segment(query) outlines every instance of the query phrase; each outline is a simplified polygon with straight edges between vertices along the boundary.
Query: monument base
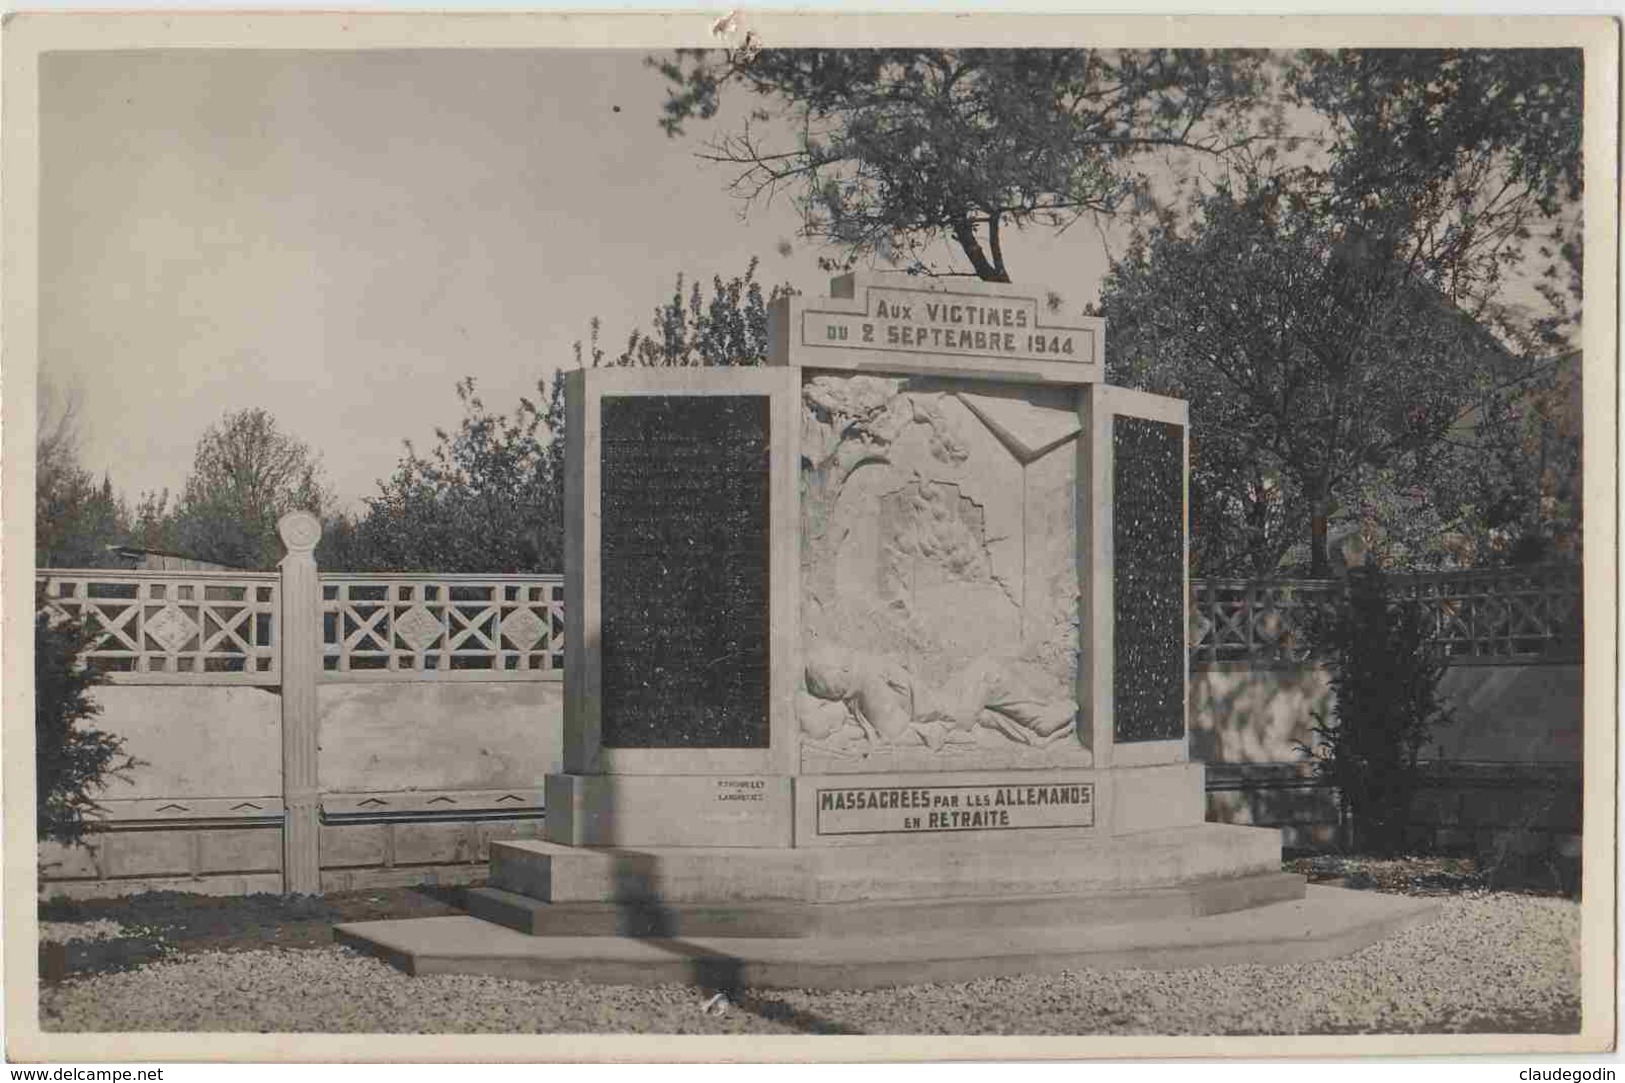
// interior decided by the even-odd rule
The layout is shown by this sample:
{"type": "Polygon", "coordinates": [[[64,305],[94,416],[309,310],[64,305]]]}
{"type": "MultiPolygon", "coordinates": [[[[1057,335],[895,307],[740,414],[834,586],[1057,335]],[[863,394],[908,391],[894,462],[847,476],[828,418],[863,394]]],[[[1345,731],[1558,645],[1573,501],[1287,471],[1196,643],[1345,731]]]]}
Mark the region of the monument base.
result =
{"type": "Polygon", "coordinates": [[[476,916],[536,936],[698,936],[753,937],[861,936],[959,928],[973,934],[1008,927],[1100,925],[1158,918],[1199,917],[1304,897],[1305,878],[1279,872],[1279,844],[1273,831],[1219,824],[1203,824],[1179,829],[1110,838],[1048,837],[1037,831],[1007,837],[909,838],[885,846],[765,850],[734,848],[611,849],[571,847],[527,840],[492,844],[490,886],[469,893],[469,911],[476,916]]]}
{"type": "MultiPolygon", "coordinates": [[[[1178,967],[1240,963],[1277,964],[1347,954],[1433,911],[1425,900],[1307,887],[1303,877],[1281,873],[1278,831],[1232,825],[1197,823],[1157,830],[1113,834],[1082,826],[1023,830],[962,830],[894,835],[868,845],[595,847],[531,841],[498,842],[492,845],[490,885],[468,893],[469,916],[340,925],[335,938],[413,973],[477,973],[538,980],[581,980],[639,984],[687,982],[710,988],[858,988],[1092,967],[1178,967]]],[[[1024,808],[1078,818],[1079,793],[1063,788],[1044,804],[1023,788],[1024,808]]],[[[800,796],[781,795],[786,821],[800,796]]],[[[872,812],[864,798],[855,807],[826,812],[872,812]]]]}
{"type": "Polygon", "coordinates": [[[907,935],[923,930],[959,929],[972,935],[996,928],[1120,924],[1153,919],[1198,918],[1304,897],[1304,877],[1282,873],[1261,873],[1230,878],[1218,878],[1169,887],[1086,894],[875,900],[835,902],[678,903],[630,898],[614,902],[554,903],[491,886],[470,890],[466,902],[470,915],[532,936],[781,938],[907,935]]]}
{"type": "Polygon", "coordinates": [[[924,922],[830,935],[781,936],[676,934],[662,930],[649,935],[532,935],[473,917],[458,916],[339,925],[334,932],[337,941],[374,955],[412,974],[480,974],[535,981],[585,981],[636,985],[691,984],[708,990],[773,989],[857,989],[1083,969],[1146,968],[1169,969],[1237,964],[1286,965],[1349,954],[1438,911],[1436,900],[1312,886],[1302,898],[1203,916],[1150,914],[1134,919],[1080,925],[1048,917],[1040,924],[990,924],[973,932],[961,926],[932,927],[924,922]]]}
{"type": "Polygon", "coordinates": [[[909,845],[949,837],[959,841],[997,837],[1004,841],[1035,834],[1048,840],[1132,834],[1200,824],[1204,816],[1204,767],[1187,762],[1110,769],[984,770],[784,776],[756,774],[559,774],[546,777],[547,840],[572,847],[716,847],[762,849],[909,845]]]}
{"type": "Polygon", "coordinates": [[[1279,833],[1273,829],[1202,823],[1180,828],[1122,836],[1093,837],[1055,832],[990,832],[908,837],[886,845],[765,849],[722,847],[620,848],[575,847],[530,840],[492,842],[489,885],[546,903],[660,902],[717,904],[777,901],[815,903],[1036,896],[1074,896],[1181,886],[1209,879],[1231,879],[1281,871],[1279,833]]]}
{"type": "Polygon", "coordinates": [[[792,781],[789,777],[750,774],[718,775],[560,774],[545,777],[546,820],[544,830],[547,840],[566,846],[626,846],[659,847],[715,846],[720,839],[737,848],[786,848],[793,844],[793,808],[792,781]]]}

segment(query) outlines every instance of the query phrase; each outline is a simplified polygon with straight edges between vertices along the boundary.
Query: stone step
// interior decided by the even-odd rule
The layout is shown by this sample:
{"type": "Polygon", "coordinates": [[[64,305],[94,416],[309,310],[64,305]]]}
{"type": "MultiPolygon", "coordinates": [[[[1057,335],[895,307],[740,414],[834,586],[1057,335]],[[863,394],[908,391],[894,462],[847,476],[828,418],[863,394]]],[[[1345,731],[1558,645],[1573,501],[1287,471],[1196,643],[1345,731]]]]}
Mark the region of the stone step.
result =
{"type": "Polygon", "coordinates": [[[568,846],[529,839],[492,843],[490,886],[549,902],[795,902],[826,903],[883,900],[1098,894],[1169,887],[1192,881],[1279,872],[1280,847],[1278,830],[1212,823],[1134,834],[1102,837],[978,834],[907,838],[894,844],[855,847],[626,849],[568,846]]]}
{"type": "Polygon", "coordinates": [[[1129,967],[1167,969],[1237,964],[1282,965],[1349,954],[1437,911],[1437,901],[1311,885],[1301,899],[1201,917],[1167,918],[1101,925],[992,926],[970,935],[963,929],[930,929],[901,934],[855,936],[650,938],[591,936],[531,936],[469,915],[345,924],[334,929],[337,941],[379,957],[412,974],[480,974],[539,981],[584,981],[631,985],[692,984],[707,988],[875,988],[930,981],[962,981],[991,976],[1129,967]]]}
{"type": "Polygon", "coordinates": [[[981,929],[991,927],[1110,924],[1157,918],[1198,917],[1305,897],[1305,877],[1277,872],[1243,877],[1208,880],[1170,888],[1098,894],[819,903],[777,902],[731,904],[665,903],[639,899],[625,902],[553,903],[493,887],[476,888],[467,893],[467,909],[472,915],[533,936],[591,936],[765,938],[910,934],[921,929],[981,929]]]}

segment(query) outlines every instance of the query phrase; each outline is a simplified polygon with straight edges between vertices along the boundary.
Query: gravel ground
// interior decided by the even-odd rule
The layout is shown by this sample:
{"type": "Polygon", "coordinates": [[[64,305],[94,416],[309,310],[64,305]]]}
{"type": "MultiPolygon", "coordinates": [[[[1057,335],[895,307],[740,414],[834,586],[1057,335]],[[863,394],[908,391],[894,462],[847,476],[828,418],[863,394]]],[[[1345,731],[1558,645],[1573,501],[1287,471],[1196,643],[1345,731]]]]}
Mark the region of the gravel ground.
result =
{"type": "Polygon", "coordinates": [[[270,1031],[745,1034],[752,1033],[985,1034],[1309,1034],[1494,1032],[1575,1033],[1579,1025],[1579,906],[1568,899],[1509,894],[1482,894],[1443,899],[1441,916],[1345,958],[1285,967],[1237,966],[1171,971],[1090,971],[856,992],[762,992],[707,1012],[705,995],[689,987],[598,986],[579,983],[530,983],[474,976],[409,977],[378,961],[340,948],[210,951],[176,955],[134,970],[76,977],[41,987],[41,1024],[54,1031],[270,1031]]]}
{"type": "Polygon", "coordinates": [[[105,919],[83,922],[63,922],[43,921],[39,922],[39,935],[42,942],[60,944],[77,941],[97,942],[120,938],[129,935],[128,931],[116,921],[105,919]]]}

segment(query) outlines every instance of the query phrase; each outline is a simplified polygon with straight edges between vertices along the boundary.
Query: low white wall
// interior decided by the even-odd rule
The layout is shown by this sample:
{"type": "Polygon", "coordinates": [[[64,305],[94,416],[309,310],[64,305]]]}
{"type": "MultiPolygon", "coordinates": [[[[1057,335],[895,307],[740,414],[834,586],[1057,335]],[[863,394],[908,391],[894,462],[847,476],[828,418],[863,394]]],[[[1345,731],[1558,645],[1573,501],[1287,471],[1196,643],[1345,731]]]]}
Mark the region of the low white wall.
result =
{"type": "Polygon", "coordinates": [[[545,774],[559,772],[562,753],[562,682],[322,684],[318,691],[319,733],[319,779],[323,791],[354,792],[520,788],[541,789],[545,774]]]}
{"type": "MultiPolygon", "coordinates": [[[[278,890],[282,852],[279,808],[238,821],[217,810],[171,813],[158,808],[162,801],[281,795],[281,698],[275,689],[229,686],[105,685],[93,691],[103,710],[95,725],[126,738],[128,752],[145,761],[128,782],[115,782],[102,795],[114,817],[113,830],[94,837],[88,851],[42,847],[48,892],[106,894],[155,887],[201,891],[278,890]]],[[[546,775],[561,770],[563,684],[555,682],[325,682],[318,687],[320,785],[324,793],[375,793],[540,790],[546,775]]],[[[1210,818],[1281,824],[1311,845],[1328,831],[1328,797],[1304,777],[1296,743],[1309,741],[1313,712],[1331,707],[1328,675],[1318,666],[1257,668],[1223,666],[1192,671],[1192,758],[1217,766],[1208,773],[1210,818]]],[[[1578,765],[1581,755],[1581,668],[1573,664],[1453,666],[1444,683],[1458,721],[1436,736],[1427,758],[1472,764],[1578,765]]],[[[532,837],[539,829],[539,809],[530,805],[497,822],[435,815],[424,821],[369,822],[342,818],[322,827],[320,851],[323,889],[477,876],[491,837],[532,837]]],[[[1508,805],[1501,792],[1514,782],[1548,804],[1546,781],[1511,780],[1450,787],[1440,829],[1464,836],[1504,830],[1472,802],[1508,805]]],[[[1541,813],[1539,828],[1561,841],[1577,830],[1577,805],[1564,782],[1556,791],[1566,804],[1541,813]]]]}
{"type": "Polygon", "coordinates": [[[1253,668],[1240,664],[1226,664],[1221,667],[1191,670],[1191,758],[1208,763],[1259,763],[1288,762],[1300,759],[1295,745],[1312,743],[1315,712],[1329,713],[1331,706],[1329,674],[1317,665],[1263,667],[1253,668]]]}
{"type": "Polygon", "coordinates": [[[1487,762],[1580,763],[1583,758],[1583,667],[1572,664],[1466,665],[1450,667],[1441,686],[1445,697],[1455,710],[1456,724],[1440,729],[1432,741],[1432,754],[1441,759],[1487,762]]]}
{"type": "MultiPolygon", "coordinates": [[[[1455,723],[1437,730],[1423,757],[1448,761],[1548,763],[1579,763],[1582,756],[1582,669],[1577,663],[1457,666],[1448,668],[1440,690],[1455,714],[1455,723]]],[[[1312,743],[1315,712],[1329,716],[1333,703],[1328,672],[1316,664],[1251,668],[1243,664],[1225,664],[1191,671],[1191,745],[1193,758],[1211,763],[1289,763],[1303,760],[1295,745],[1312,743]]]]}
{"type": "MultiPolygon", "coordinates": [[[[1577,876],[1583,719],[1582,670],[1578,664],[1463,665],[1447,669],[1441,689],[1456,718],[1453,724],[1438,729],[1423,752],[1425,774],[1406,829],[1406,845],[1425,851],[1489,855],[1498,869],[1512,855],[1523,855],[1564,884],[1577,876]]],[[[1240,663],[1192,671],[1191,755],[1207,764],[1207,820],[1278,827],[1288,849],[1315,850],[1336,845],[1338,814],[1335,791],[1320,782],[1294,745],[1311,742],[1314,711],[1329,712],[1333,701],[1327,671],[1313,665],[1250,668],[1240,663]]]]}
{"type": "MultiPolygon", "coordinates": [[[[85,847],[41,846],[42,890],[48,895],[96,896],[158,890],[227,894],[283,890],[281,697],[273,687],[106,685],[92,692],[103,709],[95,725],[125,738],[127,751],[146,762],[97,796],[106,808],[109,830],[88,834],[85,847]],[[273,798],[247,813],[230,798],[273,798]]],[[[413,682],[321,684],[318,689],[320,783],[323,794],[541,790],[546,773],[559,771],[562,748],[562,682],[413,682]]],[[[467,881],[482,874],[490,839],[539,836],[539,809],[527,802],[496,821],[431,815],[426,822],[336,822],[320,827],[318,850],[323,891],[396,884],[467,881]]]]}
{"type": "Polygon", "coordinates": [[[127,782],[114,780],[100,796],[110,800],[232,797],[280,795],[282,791],[281,698],[274,689],[240,686],[168,686],[107,684],[94,689],[91,696],[103,709],[92,725],[125,739],[125,751],[144,762],[127,782]]]}
{"type": "MultiPolygon", "coordinates": [[[[546,775],[560,770],[562,747],[562,682],[447,682],[324,684],[318,688],[321,789],[351,792],[517,788],[540,789],[546,775]]],[[[126,751],[143,762],[126,781],[114,780],[97,798],[108,801],[223,798],[282,793],[281,698],[275,689],[258,687],[121,685],[98,686],[91,695],[103,708],[93,725],[125,739],[126,751]]]]}

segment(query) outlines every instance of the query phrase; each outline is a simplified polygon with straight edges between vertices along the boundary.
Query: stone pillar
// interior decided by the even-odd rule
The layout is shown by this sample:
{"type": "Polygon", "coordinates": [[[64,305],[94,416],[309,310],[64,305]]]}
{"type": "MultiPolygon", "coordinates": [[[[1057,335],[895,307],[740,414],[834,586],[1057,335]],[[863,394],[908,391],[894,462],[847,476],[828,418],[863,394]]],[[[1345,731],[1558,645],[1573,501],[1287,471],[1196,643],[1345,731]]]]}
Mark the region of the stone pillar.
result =
{"type": "Polygon", "coordinates": [[[278,520],[278,531],[288,551],[281,563],[281,636],[284,835],[283,840],[283,884],[285,893],[319,893],[320,887],[318,840],[319,817],[317,684],[321,662],[321,587],[313,551],[321,535],[321,521],[307,511],[294,511],[278,520]]]}

